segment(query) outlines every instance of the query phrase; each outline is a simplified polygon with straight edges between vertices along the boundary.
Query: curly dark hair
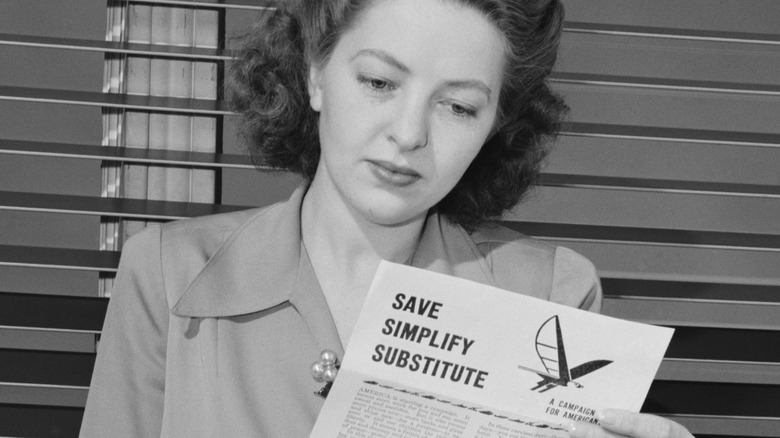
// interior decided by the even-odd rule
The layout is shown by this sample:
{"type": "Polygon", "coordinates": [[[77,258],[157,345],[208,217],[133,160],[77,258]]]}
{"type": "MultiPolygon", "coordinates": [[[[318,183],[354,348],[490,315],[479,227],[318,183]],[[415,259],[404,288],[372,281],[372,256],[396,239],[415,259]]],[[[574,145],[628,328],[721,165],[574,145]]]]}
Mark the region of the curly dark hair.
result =
{"type": "MultiPolygon", "coordinates": [[[[453,222],[471,230],[484,221],[498,217],[517,204],[537,180],[542,163],[548,152],[549,140],[557,134],[568,108],[561,98],[550,89],[547,80],[555,62],[563,22],[563,7],[559,0],[456,0],[485,14],[504,36],[507,48],[505,68],[494,133],[484,145],[459,182],[437,205],[438,211],[453,222]]],[[[295,172],[310,180],[314,177],[320,156],[318,113],[310,108],[307,87],[309,65],[326,63],[338,40],[371,1],[365,0],[300,0],[283,2],[246,36],[237,60],[232,64],[228,93],[232,108],[243,116],[242,134],[246,138],[255,166],[295,172]]]]}

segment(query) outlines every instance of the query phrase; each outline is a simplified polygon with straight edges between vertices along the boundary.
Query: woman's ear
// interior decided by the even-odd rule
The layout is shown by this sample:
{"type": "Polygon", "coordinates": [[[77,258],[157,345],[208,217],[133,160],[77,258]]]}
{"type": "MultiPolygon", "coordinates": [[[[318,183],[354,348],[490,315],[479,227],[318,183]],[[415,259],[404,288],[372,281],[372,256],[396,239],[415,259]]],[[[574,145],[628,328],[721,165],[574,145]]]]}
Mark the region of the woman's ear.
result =
{"type": "Polygon", "coordinates": [[[322,76],[322,70],[313,63],[309,68],[309,73],[307,86],[310,99],[310,106],[314,111],[319,112],[322,106],[322,88],[321,84],[322,76]]]}

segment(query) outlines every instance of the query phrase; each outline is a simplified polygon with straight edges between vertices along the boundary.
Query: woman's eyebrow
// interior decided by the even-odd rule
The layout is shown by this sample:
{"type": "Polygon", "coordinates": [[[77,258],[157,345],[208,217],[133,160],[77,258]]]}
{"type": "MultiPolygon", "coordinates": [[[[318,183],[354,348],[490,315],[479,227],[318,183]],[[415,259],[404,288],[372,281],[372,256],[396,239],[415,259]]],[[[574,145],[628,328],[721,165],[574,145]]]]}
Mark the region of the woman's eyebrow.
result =
{"type": "Polygon", "coordinates": [[[405,73],[410,73],[411,71],[409,68],[394,57],[388,53],[384,51],[375,49],[364,49],[359,51],[349,59],[351,61],[359,57],[364,55],[371,56],[375,57],[399,70],[405,73]]]}
{"type": "Polygon", "coordinates": [[[482,81],[478,80],[454,80],[445,82],[445,86],[452,88],[459,88],[476,89],[486,94],[488,100],[490,100],[492,92],[491,88],[482,81]]]}

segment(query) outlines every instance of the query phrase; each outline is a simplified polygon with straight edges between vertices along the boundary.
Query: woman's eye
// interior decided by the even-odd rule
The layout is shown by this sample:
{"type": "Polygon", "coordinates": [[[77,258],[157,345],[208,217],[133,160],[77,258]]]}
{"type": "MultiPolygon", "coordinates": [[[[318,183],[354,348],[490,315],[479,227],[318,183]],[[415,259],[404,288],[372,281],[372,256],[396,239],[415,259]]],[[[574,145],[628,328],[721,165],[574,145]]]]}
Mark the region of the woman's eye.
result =
{"type": "Polygon", "coordinates": [[[359,75],[358,78],[359,81],[373,91],[384,91],[391,90],[393,87],[391,83],[387,80],[359,75]]]}
{"type": "Polygon", "coordinates": [[[476,115],[476,110],[466,106],[456,103],[452,103],[454,104],[450,104],[450,111],[454,114],[459,117],[472,117],[476,115]]]}
{"type": "Polygon", "coordinates": [[[372,79],[370,82],[371,87],[375,89],[380,89],[378,90],[384,89],[388,87],[388,83],[385,81],[377,79],[372,79]]]}

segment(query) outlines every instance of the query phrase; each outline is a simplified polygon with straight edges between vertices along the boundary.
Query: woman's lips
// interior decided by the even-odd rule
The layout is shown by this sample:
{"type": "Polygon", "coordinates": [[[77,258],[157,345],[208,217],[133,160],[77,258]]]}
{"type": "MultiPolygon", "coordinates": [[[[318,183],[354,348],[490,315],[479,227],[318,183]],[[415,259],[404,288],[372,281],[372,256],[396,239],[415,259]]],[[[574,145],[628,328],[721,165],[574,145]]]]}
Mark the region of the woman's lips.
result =
{"type": "Polygon", "coordinates": [[[375,177],[384,183],[398,187],[405,187],[412,184],[421,178],[420,174],[414,170],[408,167],[397,165],[388,161],[376,160],[368,160],[370,170],[375,177]]]}

